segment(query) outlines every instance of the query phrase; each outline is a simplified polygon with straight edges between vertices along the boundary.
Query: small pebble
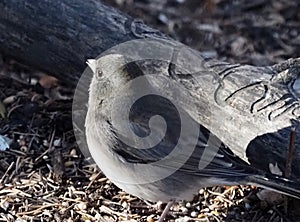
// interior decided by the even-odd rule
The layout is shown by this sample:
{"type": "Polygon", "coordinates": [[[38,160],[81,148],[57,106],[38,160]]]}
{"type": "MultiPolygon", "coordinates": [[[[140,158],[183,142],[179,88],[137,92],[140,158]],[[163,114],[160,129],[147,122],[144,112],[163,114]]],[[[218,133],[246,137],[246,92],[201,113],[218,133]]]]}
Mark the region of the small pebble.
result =
{"type": "Polygon", "coordinates": [[[43,146],[48,147],[49,145],[48,141],[47,140],[43,140],[43,146]]]}
{"type": "Polygon", "coordinates": [[[87,208],[87,204],[84,202],[80,202],[82,203],[79,203],[75,205],[78,209],[82,210],[86,210],[87,208]]]}
{"type": "Polygon", "coordinates": [[[56,139],[53,141],[53,145],[56,147],[60,147],[61,145],[61,139],[56,139]]]}
{"type": "Polygon", "coordinates": [[[99,213],[95,213],[97,214],[94,216],[95,219],[100,221],[101,217],[102,218],[100,214],[99,213]]]}
{"type": "Polygon", "coordinates": [[[192,206],[190,202],[187,202],[185,206],[187,208],[191,208],[191,206],[192,206]]]}
{"type": "Polygon", "coordinates": [[[245,203],[245,208],[247,209],[251,209],[251,205],[249,203],[245,203]]]}
{"type": "Polygon", "coordinates": [[[180,206],[180,211],[185,214],[188,213],[188,209],[186,207],[182,206],[181,208],[180,206]]]}
{"type": "Polygon", "coordinates": [[[36,85],[38,82],[39,81],[35,78],[30,78],[30,84],[32,85],[36,85]]]}
{"type": "Polygon", "coordinates": [[[194,211],[192,212],[191,213],[191,217],[196,218],[198,215],[198,213],[194,211]]]}
{"type": "Polygon", "coordinates": [[[168,19],[166,15],[161,13],[160,13],[158,17],[158,18],[160,21],[161,22],[164,24],[167,24],[168,23],[168,19]]]}
{"type": "Polygon", "coordinates": [[[77,156],[77,152],[76,149],[72,149],[70,153],[71,156],[77,156]]]}
{"type": "Polygon", "coordinates": [[[67,202],[62,202],[62,206],[65,207],[69,207],[69,203],[67,202]]]}
{"type": "Polygon", "coordinates": [[[3,104],[9,104],[13,103],[16,99],[18,97],[14,96],[10,96],[8,97],[3,100],[3,104]]]}

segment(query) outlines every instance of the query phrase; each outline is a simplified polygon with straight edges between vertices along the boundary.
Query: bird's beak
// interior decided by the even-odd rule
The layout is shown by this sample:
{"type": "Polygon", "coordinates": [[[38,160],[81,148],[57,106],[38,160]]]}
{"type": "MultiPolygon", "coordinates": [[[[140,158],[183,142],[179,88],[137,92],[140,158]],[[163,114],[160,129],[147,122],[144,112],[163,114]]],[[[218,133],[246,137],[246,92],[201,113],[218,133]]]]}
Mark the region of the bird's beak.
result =
{"type": "Polygon", "coordinates": [[[94,74],[96,71],[96,66],[97,62],[96,61],[98,60],[92,59],[88,59],[86,62],[86,64],[90,67],[94,74]]]}

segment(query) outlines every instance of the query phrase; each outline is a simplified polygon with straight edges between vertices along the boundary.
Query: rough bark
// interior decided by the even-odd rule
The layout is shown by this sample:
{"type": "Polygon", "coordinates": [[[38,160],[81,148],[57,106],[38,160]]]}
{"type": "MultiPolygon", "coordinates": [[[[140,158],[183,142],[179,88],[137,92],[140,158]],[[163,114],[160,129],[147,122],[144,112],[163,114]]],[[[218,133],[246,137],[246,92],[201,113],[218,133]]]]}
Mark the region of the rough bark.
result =
{"type": "MultiPolygon", "coordinates": [[[[285,166],[285,158],[288,145],[288,138],[290,127],[295,125],[299,116],[299,96],[292,88],[294,83],[299,76],[299,58],[280,65],[269,67],[260,67],[233,65],[212,61],[201,67],[203,74],[209,67],[209,76],[202,78],[195,78],[198,82],[193,91],[195,97],[194,106],[190,109],[199,114],[196,119],[211,130],[224,142],[241,155],[246,152],[251,163],[268,170],[269,163],[278,163],[282,171],[285,166]],[[210,121],[211,113],[206,113],[204,106],[209,106],[217,115],[222,116],[221,121],[212,127],[210,121]]],[[[169,39],[161,33],[132,18],[104,5],[99,0],[66,0],[62,1],[54,0],[26,1],[16,0],[1,0],[0,5],[0,51],[5,54],[11,56],[24,63],[38,68],[54,75],[63,81],[75,86],[84,70],[86,59],[95,57],[111,47],[130,40],[147,38],[164,39],[169,39]]],[[[299,143],[300,130],[298,126],[296,130],[296,149],[292,171],[293,177],[299,177],[300,169],[296,163],[300,160],[299,143]]],[[[185,88],[189,89],[193,81],[185,77],[178,80],[185,88]]],[[[185,66],[196,64],[186,57],[185,66]]],[[[199,53],[199,64],[202,64],[203,59],[199,53]]],[[[175,68],[173,72],[180,72],[175,68]]]]}
{"type": "Polygon", "coordinates": [[[57,76],[62,80],[67,82],[75,86],[81,74],[86,66],[85,61],[89,58],[94,58],[107,49],[113,46],[129,40],[136,39],[139,34],[155,36],[162,36],[162,34],[138,21],[103,4],[98,0],[90,0],[86,1],[76,0],[66,0],[62,1],[54,0],[29,1],[15,0],[4,0],[0,2],[0,31],[0,50],[5,54],[13,57],[22,62],[57,76]]]}

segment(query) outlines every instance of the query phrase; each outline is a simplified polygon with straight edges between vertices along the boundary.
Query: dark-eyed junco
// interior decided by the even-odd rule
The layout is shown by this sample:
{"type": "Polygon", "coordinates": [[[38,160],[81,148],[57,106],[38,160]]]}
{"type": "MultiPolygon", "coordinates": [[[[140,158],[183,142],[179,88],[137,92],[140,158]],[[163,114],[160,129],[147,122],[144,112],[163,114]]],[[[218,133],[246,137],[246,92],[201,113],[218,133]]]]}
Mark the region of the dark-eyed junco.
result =
{"type": "MultiPolygon", "coordinates": [[[[153,75],[145,77],[139,68],[132,63],[127,64],[123,55],[117,54],[110,54],[95,60],[89,60],[88,63],[94,74],[90,85],[89,94],[88,110],[85,123],[87,143],[92,157],[103,172],[116,186],[133,195],[147,200],[167,202],[171,201],[192,199],[193,195],[202,187],[207,187],[221,185],[244,185],[248,184],[255,185],[282,193],[293,197],[300,198],[300,185],[285,178],[267,173],[254,168],[234,154],[231,150],[206,128],[196,121],[192,112],[181,106],[179,102],[174,105],[172,100],[181,97],[176,93],[182,93],[175,90],[170,93],[170,84],[165,82],[166,98],[160,93],[162,89],[156,89],[156,84],[152,77],[161,81],[165,81],[153,75]],[[131,107],[127,108],[126,101],[132,102],[131,107]],[[134,82],[130,83],[133,79],[138,79],[134,82]]],[[[176,82],[173,87],[177,87],[176,82]]]]}

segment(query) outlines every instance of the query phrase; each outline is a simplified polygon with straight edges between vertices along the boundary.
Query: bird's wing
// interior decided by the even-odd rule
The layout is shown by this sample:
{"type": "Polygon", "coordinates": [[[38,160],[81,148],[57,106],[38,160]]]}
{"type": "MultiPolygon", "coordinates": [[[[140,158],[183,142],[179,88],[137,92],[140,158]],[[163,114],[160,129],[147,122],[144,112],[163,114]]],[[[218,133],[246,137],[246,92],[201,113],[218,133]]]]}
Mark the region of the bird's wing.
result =
{"type": "Polygon", "coordinates": [[[187,135],[183,133],[181,125],[186,123],[181,121],[187,119],[181,115],[188,115],[185,111],[180,111],[169,101],[162,97],[155,95],[144,97],[135,104],[132,107],[129,117],[130,126],[136,135],[146,138],[151,132],[155,131],[155,135],[159,135],[161,139],[157,145],[146,149],[140,149],[136,147],[129,146],[117,137],[117,145],[112,149],[127,162],[138,164],[153,164],[162,167],[178,167],[178,170],[186,172],[187,174],[224,177],[233,175],[236,176],[245,176],[256,171],[249,166],[249,165],[238,157],[215,136],[211,134],[209,130],[197,123],[198,131],[196,144],[190,144],[193,140],[187,135]],[[156,115],[163,117],[166,123],[166,129],[154,125],[150,130],[149,123],[150,118],[156,115]],[[169,156],[168,155],[176,148],[179,156],[166,161],[159,161],[169,156]],[[182,138],[183,146],[176,147],[182,134],[187,138],[182,138]],[[193,146],[193,149],[186,149],[187,146],[193,146]],[[180,161],[187,160],[184,162],[180,161]]]}

